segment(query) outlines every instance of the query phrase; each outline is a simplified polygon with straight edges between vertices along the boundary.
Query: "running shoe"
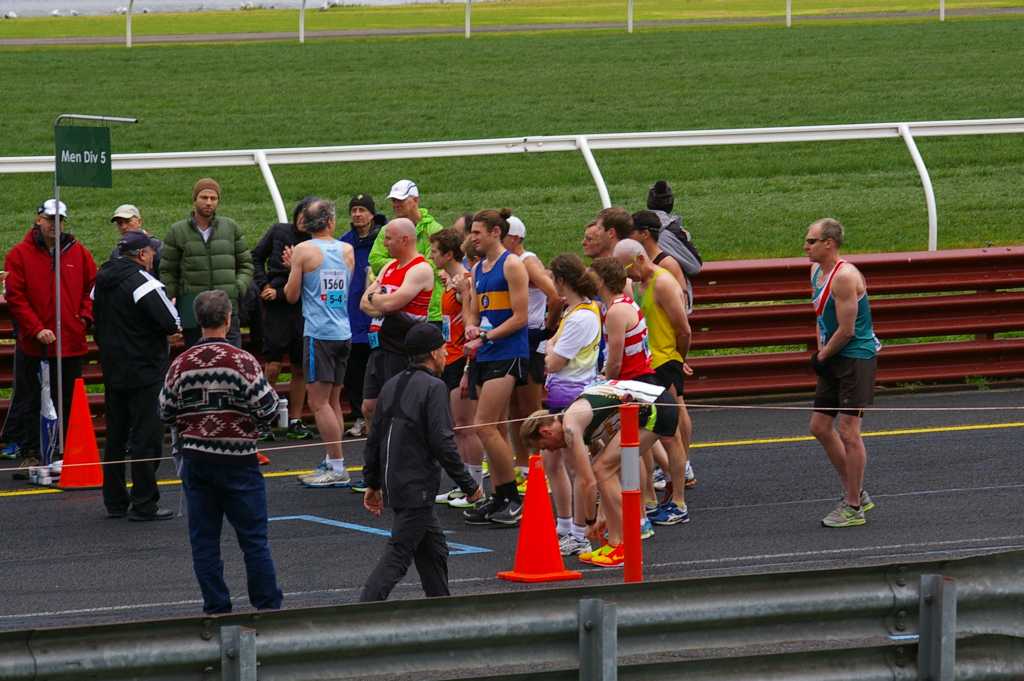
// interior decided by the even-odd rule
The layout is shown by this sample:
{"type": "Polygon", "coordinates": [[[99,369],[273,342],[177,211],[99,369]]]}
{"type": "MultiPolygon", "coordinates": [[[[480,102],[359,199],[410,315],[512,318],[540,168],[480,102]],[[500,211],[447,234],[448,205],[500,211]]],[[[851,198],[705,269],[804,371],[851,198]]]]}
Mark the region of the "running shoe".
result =
{"type": "Polygon", "coordinates": [[[478,501],[473,507],[463,511],[463,518],[467,524],[482,525],[489,525],[490,521],[489,516],[495,511],[500,509],[502,505],[501,501],[494,497],[488,497],[488,498],[478,501]]]}
{"type": "Polygon", "coordinates": [[[289,423],[286,435],[287,438],[293,440],[306,440],[313,439],[314,435],[312,431],[299,419],[292,419],[289,423]]]}
{"type": "Polygon", "coordinates": [[[674,502],[669,501],[659,507],[657,513],[648,517],[654,525],[670,525],[686,523],[690,520],[687,509],[678,507],[674,502]]]}
{"type": "Polygon", "coordinates": [[[690,489],[696,487],[697,481],[695,474],[689,461],[687,461],[685,469],[685,488],[690,489]]]}
{"type": "Polygon", "coordinates": [[[508,526],[513,526],[518,525],[521,519],[523,511],[523,506],[522,499],[516,500],[509,500],[501,507],[492,512],[489,517],[490,522],[508,526]]]}
{"type": "Polygon", "coordinates": [[[578,538],[571,533],[561,536],[559,542],[559,548],[562,556],[569,556],[592,552],[592,548],[590,542],[585,538],[578,538]]]}
{"type": "Polygon", "coordinates": [[[300,475],[297,479],[299,484],[305,484],[306,480],[314,478],[331,469],[326,459],[322,459],[311,473],[300,475]]]}
{"type": "Polygon", "coordinates": [[[358,417],[353,423],[351,427],[346,432],[346,434],[352,437],[364,437],[367,433],[367,425],[365,419],[362,417],[358,417]]]}
{"type": "Polygon", "coordinates": [[[460,488],[456,487],[447,492],[439,494],[435,496],[435,504],[450,505],[453,500],[464,498],[466,495],[460,488]]]}
{"type": "Polygon", "coordinates": [[[664,471],[660,467],[656,467],[653,476],[653,485],[656,490],[662,490],[665,488],[667,481],[667,477],[664,471]]]}
{"type": "Polygon", "coordinates": [[[15,442],[7,443],[3,448],[0,448],[0,459],[13,460],[17,458],[21,451],[21,447],[19,443],[15,442]]]}
{"type": "Polygon", "coordinates": [[[866,491],[862,489],[860,495],[860,503],[861,509],[865,512],[869,511],[877,507],[873,500],[870,496],[866,491]]]}
{"type": "Polygon", "coordinates": [[[660,504],[656,504],[652,505],[645,505],[645,514],[647,518],[649,518],[657,514],[660,508],[660,504]]]}
{"type": "Polygon", "coordinates": [[[642,540],[645,540],[654,537],[655,533],[651,520],[645,516],[642,521],[640,535],[642,540]]]}
{"type": "Polygon", "coordinates": [[[855,509],[842,500],[840,503],[833,511],[823,518],[821,522],[823,526],[833,528],[838,528],[858,526],[864,525],[866,521],[863,508],[855,509]]]}
{"type": "Polygon", "coordinates": [[[594,555],[589,562],[593,565],[606,568],[619,567],[623,565],[625,561],[625,551],[624,544],[620,544],[601,554],[594,555]]]}
{"type": "Polygon", "coordinates": [[[310,488],[343,488],[351,486],[351,477],[347,471],[338,472],[330,469],[303,479],[303,485],[310,488]]]}
{"type": "Polygon", "coordinates": [[[591,563],[597,557],[612,551],[614,547],[606,544],[593,551],[578,554],[579,560],[585,563],[591,563]]]}
{"type": "Polygon", "coordinates": [[[352,492],[362,494],[368,489],[368,485],[366,483],[364,479],[360,478],[360,479],[351,481],[350,488],[352,492]]]}
{"type": "Polygon", "coordinates": [[[271,428],[267,427],[263,427],[258,430],[257,441],[262,442],[271,442],[275,441],[275,437],[273,432],[271,428]]]}
{"type": "Polygon", "coordinates": [[[267,456],[260,452],[256,452],[256,457],[259,465],[262,466],[268,465],[272,462],[267,456]]]}
{"type": "Polygon", "coordinates": [[[469,509],[474,507],[475,503],[468,500],[470,499],[464,495],[463,496],[453,499],[448,502],[448,506],[451,508],[460,509],[469,509]]]}
{"type": "Polygon", "coordinates": [[[21,457],[18,466],[18,470],[12,473],[12,479],[17,480],[29,480],[29,470],[34,467],[39,466],[40,462],[39,458],[33,455],[25,455],[21,457]]]}

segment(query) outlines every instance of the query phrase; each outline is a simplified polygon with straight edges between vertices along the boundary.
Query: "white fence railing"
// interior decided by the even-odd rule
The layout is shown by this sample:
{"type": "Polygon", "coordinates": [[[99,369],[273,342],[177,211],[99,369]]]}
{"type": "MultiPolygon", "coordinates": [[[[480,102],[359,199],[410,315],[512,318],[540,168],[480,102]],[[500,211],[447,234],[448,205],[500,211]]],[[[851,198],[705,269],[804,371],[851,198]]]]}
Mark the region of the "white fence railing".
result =
{"type": "MultiPolygon", "coordinates": [[[[272,172],[272,165],[373,161],[553,152],[579,152],[583,157],[605,208],[613,203],[593,151],[680,147],[888,139],[901,139],[907,147],[922,182],[928,214],[928,249],[937,250],[937,213],[933,189],[926,165],[917,148],[914,138],[971,135],[1024,133],[1024,118],[996,119],[787,127],[548,136],[390,144],[160,153],[113,154],[112,161],[113,170],[138,170],[258,166],[266,183],[279,221],[286,222],[288,215],[272,172]]],[[[0,175],[19,173],[53,173],[55,159],[51,156],[0,157],[0,175]]]]}
{"type": "MultiPolygon", "coordinates": [[[[132,21],[134,0],[129,0],[126,15],[126,44],[127,48],[132,48],[132,21]]],[[[305,43],[305,20],[307,0],[302,0],[299,10],[298,37],[300,43],[305,43]]],[[[464,0],[465,4],[464,34],[467,39],[471,37],[472,27],[471,10],[472,0],[464,0]]],[[[628,33],[634,33],[634,0],[627,0],[626,13],[626,29],[628,33]]],[[[792,4],[794,0],[786,0],[785,11],[785,23],[787,27],[792,27],[793,9],[792,4]]],[[[945,0],[939,0],[939,21],[945,21],[945,0]]]]}

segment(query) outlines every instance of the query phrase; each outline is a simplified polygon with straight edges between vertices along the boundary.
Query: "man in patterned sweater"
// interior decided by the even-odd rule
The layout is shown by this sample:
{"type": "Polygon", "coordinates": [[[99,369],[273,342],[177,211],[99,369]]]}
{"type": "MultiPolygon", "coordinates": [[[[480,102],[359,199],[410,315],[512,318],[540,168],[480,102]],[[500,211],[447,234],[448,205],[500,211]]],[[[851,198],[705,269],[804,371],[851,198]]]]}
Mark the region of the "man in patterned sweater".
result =
{"type": "Polygon", "coordinates": [[[224,515],[235,529],[245,561],[250,602],[257,609],[279,609],[283,599],[267,539],[268,520],[265,484],[255,455],[259,427],[274,418],[279,398],[267,381],[256,359],[225,340],[231,323],[232,306],[227,294],[217,289],[199,293],[194,302],[195,316],[202,330],[202,339],[175,359],[170,367],[160,397],[160,415],[163,422],[177,427],[177,448],[183,459],[181,478],[187,501],[193,566],[204,600],[205,614],[228,613],[232,608],[229,590],[224,580],[220,549],[221,529],[224,515]]]}

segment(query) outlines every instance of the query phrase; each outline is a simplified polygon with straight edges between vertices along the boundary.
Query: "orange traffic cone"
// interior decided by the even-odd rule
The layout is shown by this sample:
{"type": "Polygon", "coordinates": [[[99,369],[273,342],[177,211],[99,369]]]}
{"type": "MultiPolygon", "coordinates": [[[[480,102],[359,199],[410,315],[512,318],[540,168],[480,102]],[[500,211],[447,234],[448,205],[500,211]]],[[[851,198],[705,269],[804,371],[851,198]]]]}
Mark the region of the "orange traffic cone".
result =
{"type": "Polygon", "coordinates": [[[102,487],[103,481],[103,473],[83,379],[78,377],[75,383],[59,487],[63,489],[84,489],[102,487]]]}
{"type": "Polygon", "coordinates": [[[547,492],[547,485],[540,454],[530,455],[526,497],[519,532],[514,570],[496,573],[498,578],[521,582],[541,582],[579,579],[583,576],[579,571],[566,570],[560,553],[550,498],[547,492]]]}

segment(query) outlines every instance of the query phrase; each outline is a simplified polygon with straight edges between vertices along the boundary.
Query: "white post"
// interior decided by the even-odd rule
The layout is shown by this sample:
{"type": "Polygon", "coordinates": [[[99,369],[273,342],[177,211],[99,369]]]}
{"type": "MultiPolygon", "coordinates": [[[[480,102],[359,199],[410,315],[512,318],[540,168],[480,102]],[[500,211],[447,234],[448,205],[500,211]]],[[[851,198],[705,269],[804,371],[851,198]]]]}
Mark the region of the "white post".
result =
{"type": "Polygon", "coordinates": [[[634,5],[633,0],[628,0],[627,7],[627,33],[633,33],[634,27],[634,21],[633,17],[634,13],[634,5]]]}
{"type": "Polygon", "coordinates": [[[583,156],[593,179],[597,187],[602,204],[602,208],[606,208],[611,207],[610,197],[604,180],[600,170],[593,156],[586,137],[582,136],[577,136],[576,141],[577,147],[583,156]]]}
{"type": "Polygon", "coordinates": [[[132,48],[132,19],[134,0],[129,0],[126,19],[126,48],[132,48]]]}
{"type": "Polygon", "coordinates": [[[940,22],[943,22],[945,19],[945,0],[940,0],[939,5],[939,12],[940,22]]]}
{"type": "Polygon", "coordinates": [[[468,39],[471,37],[471,4],[472,0],[466,0],[465,7],[465,38],[468,39]]]}
{"type": "Polygon", "coordinates": [[[786,0],[786,27],[791,29],[792,23],[792,0],[786,0]]]}
{"type": "Polygon", "coordinates": [[[306,0],[302,0],[300,9],[299,26],[299,38],[300,44],[304,44],[305,36],[305,29],[304,24],[306,4],[306,0]]]}
{"type": "Polygon", "coordinates": [[[254,151],[254,159],[259,167],[265,181],[270,192],[277,216],[279,222],[285,223],[289,222],[288,215],[267,158],[265,152],[261,150],[254,151]]]}
{"type": "Polygon", "coordinates": [[[937,251],[937,213],[933,188],[928,171],[920,154],[909,128],[906,124],[900,124],[899,131],[911,155],[920,176],[924,190],[928,215],[928,251],[937,251]]]}

